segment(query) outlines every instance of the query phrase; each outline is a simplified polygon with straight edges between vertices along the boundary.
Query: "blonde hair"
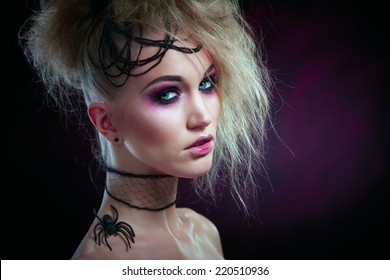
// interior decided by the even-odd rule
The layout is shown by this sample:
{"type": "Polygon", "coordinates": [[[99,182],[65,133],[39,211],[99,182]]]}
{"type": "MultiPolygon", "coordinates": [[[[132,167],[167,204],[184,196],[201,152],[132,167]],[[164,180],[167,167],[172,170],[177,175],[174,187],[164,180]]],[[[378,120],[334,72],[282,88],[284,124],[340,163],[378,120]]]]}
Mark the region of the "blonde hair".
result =
{"type": "Polygon", "coordinates": [[[77,104],[73,102],[73,96],[82,96],[88,104],[96,94],[108,100],[114,100],[118,92],[103,75],[102,71],[93,65],[91,58],[97,53],[88,53],[87,44],[98,46],[108,5],[114,12],[113,18],[119,23],[135,23],[153,30],[169,33],[165,26],[168,21],[178,27],[183,34],[188,34],[206,48],[212,58],[218,73],[218,92],[221,99],[222,109],[217,131],[217,142],[215,146],[213,167],[207,174],[194,180],[197,192],[201,196],[208,194],[214,197],[217,186],[228,186],[240,208],[249,213],[248,202],[256,192],[255,173],[263,158],[266,124],[269,116],[270,100],[269,102],[270,81],[268,71],[264,64],[260,40],[254,35],[245,19],[237,0],[114,0],[110,1],[102,0],[55,0],[47,3],[40,13],[33,15],[20,32],[20,41],[27,57],[39,74],[49,93],[54,99],[59,107],[65,109],[69,104],[77,109],[77,104]]]}

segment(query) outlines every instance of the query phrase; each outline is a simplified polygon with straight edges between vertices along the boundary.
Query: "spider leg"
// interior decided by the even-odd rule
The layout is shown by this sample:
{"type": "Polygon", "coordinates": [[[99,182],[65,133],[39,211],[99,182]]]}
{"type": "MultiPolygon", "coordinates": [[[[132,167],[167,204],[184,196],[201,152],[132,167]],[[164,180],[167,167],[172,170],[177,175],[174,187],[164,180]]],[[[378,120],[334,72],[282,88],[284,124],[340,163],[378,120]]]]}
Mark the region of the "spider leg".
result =
{"type": "Polygon", "coordinates": [[[113,222],[115,225],[118,219],[118,212],[116,208],[112,205],[110,205],[113,210],[115,214],[114,216],[116,217],[114,219],[113,222]]]}
{"type": "Polygon", "coordinates": [[[126,231],[129,237],[133,243],[135,243],[134,239],[135,235],[135,233],[132,227],[128,224],[124,222],[120,222],[117,224],[117,228],[120,229],[122,229],[126,231]]]}
{"type": "Polygon", "coordinates": [[[105,243],[109,248],[112,252],[112,249],[108,242],[107,237],[109,235],[106,234],[104,235],[105,243]]]}
{"type": "Polygon", "coordinates": [[[117,223],[117,226],[127,228],[129,230],[129,234],[135,237],[135,233],[133,229],[130,224],[129,224],[125,222],[121,221],[122,222],[117,223]]]}
{"type": "Polygon", "coordinates": [[[97,238],[97,235],[96,234],[97,228],[100,224],[99,223],[95,225],[94,229],[93,233],[94,231],[94,239],[96,242],[97,238]]]}
{"type": "Polygon", "coordinates": [[[97,242],[99,246],[101,243],[101,237],[104,233],[105,234],[103,230],[100,230],[98,236],[98,241],[97,242]]]}
{"type": "Polygon", "coordinates": [[[98,216],[95,208],[94,207],[93,212],[95,217],[102,223],[103,223],[102,219],[98,216]]]}
{"type": "Polygon", "coordinates": [[[125,228],[118,228],[118,233],[121,233],[124,237],[126,240],[128,244],[129,248],[131,248],[131,242],[130,242],[131,240],[134,244],[135,242],[133,236],[129,235],[129,234],[125,228]]]}

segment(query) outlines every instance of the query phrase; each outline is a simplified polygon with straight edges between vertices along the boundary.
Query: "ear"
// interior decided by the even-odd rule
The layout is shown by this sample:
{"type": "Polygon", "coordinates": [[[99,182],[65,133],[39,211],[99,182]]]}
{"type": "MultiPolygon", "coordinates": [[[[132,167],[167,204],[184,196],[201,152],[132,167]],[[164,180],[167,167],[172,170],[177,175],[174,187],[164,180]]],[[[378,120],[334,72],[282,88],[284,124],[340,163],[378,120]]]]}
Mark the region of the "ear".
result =
{"type": "Polygon", "coordinates": [[[110,111],[107,105],[103,103],[95,102],[96,103],[91,103],[88,108],[88,115],[90,120],[95,127],[108,141],[113,142],[118,142],[118,132],[116,128],[112,125],[110,111]]]}

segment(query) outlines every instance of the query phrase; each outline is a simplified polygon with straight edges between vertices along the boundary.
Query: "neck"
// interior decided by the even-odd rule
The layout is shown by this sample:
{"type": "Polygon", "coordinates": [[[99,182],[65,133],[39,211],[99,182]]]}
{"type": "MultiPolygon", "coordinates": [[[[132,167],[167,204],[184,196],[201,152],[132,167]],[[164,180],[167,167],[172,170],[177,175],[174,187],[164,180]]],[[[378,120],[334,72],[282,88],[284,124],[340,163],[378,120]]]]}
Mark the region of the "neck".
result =
{"type": "Polygon", "coordinates": [[[114,200],[130,208],[139,210],[156,212],[164,210],[175,206],[176,200],[178,182],[178,178],[170,176],[149,176],[147,175],[143,176],[120,172],[113,172],[112,171],[107,173],[106,186],[106,193],[114,200]]]}

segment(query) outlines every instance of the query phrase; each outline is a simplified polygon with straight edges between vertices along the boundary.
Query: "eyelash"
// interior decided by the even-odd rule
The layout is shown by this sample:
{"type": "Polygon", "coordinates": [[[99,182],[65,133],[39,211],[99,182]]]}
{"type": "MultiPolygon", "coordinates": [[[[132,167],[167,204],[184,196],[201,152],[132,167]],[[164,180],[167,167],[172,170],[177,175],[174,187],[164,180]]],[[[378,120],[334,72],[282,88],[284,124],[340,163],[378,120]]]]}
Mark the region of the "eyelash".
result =
{"type": "Polygon", "coordinates": [[[200,89],[200,85],[204,84],[206,82],[210,83],[210,86],[208,88],[201,90],[208,93],[210,93],[214,92],[216,83],[217,83],[216,77],[214,76],[209,76],[202,80],[202,81],[199,86],[199,90],[200,89]]]}
{"type": "MultiPolygon", "coordinates": [[[[154,101],[162,105],[168,105],[172,104],[176,102],[180,95],[180,93],[177,88],[174,87],[170,87],[160,91],[153,97],[154,101]],[[164,95],[170,94],[173,93],[176,95],[174,97],[167,99],[162,99],[164,95]]],[[[215,77],[214,76],[210,76],[205,78],[201,81],[201,82],[198,88],[201,91],[207,94],[209,94],[214,93],[215,89],[215,85],[217,82],[215,77]],[[204,83],[208,83],[210,84],[207,88],[201,89],[201,85],[206,84],[204,83]]]]}
{"type": "Polygon", "coordinates": [[[167,88],[159,92],[153,97],[154,101],[162,105],[168,105],[173,103],[178,99],[180,94],[176,88],[175,88],[169,87],[171,88],[167,88]],[[171,93],[177,94],[176,95],[176,96],[172,98],[168,99],[163,99],[163,96],[171,93]]]}

